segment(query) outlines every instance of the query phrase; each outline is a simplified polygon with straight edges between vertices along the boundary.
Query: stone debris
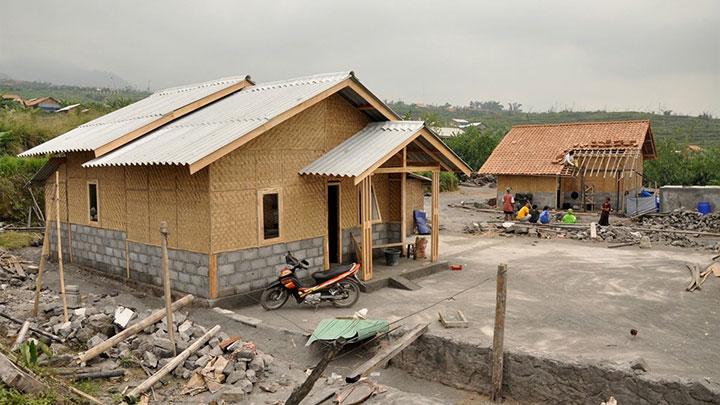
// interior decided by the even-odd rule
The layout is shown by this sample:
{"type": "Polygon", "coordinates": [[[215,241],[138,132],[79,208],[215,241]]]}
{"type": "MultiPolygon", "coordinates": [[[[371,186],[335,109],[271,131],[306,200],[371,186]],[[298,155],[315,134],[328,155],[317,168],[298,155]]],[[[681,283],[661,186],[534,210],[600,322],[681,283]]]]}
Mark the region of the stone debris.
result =
{"type": "Polygon", "coordinates": [[[478,187],[487,186],[491,188],[497,187],[497,178],[493,175],[473,173],[469,176],[462,176],[460,183],[461,185],[469,187],[478,187]]]}
{"type": "Polygon", "coordinates": [[[703,215],[696,211],[677,209],[665,214],[642,216],[635,220],[639,225],[652,227],[656,229],[670,229],[717,233],[720,233],[720,213],[712,213],[707,215],[703,215]]]}
{"type": "Polygon", "coordinates": [[[114,319],[114,324],[118,325],[120,328],[124,329],[135,315],[135,313],[133,310],[120,306],[115,310],[114,319]]]}

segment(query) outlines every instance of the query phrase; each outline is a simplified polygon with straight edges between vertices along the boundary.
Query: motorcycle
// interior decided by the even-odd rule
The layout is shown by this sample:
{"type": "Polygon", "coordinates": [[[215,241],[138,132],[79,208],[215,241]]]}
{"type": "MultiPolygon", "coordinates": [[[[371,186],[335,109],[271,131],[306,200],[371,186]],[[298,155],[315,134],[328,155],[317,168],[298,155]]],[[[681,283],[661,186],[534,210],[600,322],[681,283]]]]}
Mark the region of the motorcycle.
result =
{"type": "Polygon", "coordinates": [[[354,263],[349,266],[341,267],[328,271],[322,271],[316,272],[311,275],[315,282],[312,286],[304,286],[296,274],[297,270],[310,268],[307,260],[298,260],[289,251],[285,257],[287,265],[280,272],[278,280],[269,285],[262,293],[260,300],[262,307],[267,310],[273,310],[281,308],[286,302],[290,295],[294,296],[297,302],[312,305],[316,305],[322,302],[330,302],[337,307],[350,307],[356,303],[359,298],[361,282],[356,275],[361,265],[354,263]]]}

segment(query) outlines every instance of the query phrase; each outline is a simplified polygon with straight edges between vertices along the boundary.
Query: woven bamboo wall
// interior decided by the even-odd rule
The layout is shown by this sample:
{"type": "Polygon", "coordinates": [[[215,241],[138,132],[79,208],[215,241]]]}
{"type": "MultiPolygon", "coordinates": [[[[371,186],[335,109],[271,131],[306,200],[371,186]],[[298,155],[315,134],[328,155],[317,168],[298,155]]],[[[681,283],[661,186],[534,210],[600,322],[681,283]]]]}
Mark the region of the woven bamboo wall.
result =
{"type": "Polygon", "coordinates": [[[355,186],[352,179],[345,178],[341,182],[341,228],[346,229],[355,227],[359,225],[359,187],[355,186]]]}
{"type": "Polygon", "coordinates": [[[413,210],[424,210],[424,191],[423,184],[421,181],[414,179],[408,179],[407,184],[407,199],[406,204],[407,226],[406,230],[408,234],[412,233],[414,228],[413,215],[413,210]]]}
{"type": "MultiPolygon", "coordinates": [[[[401,222],[401,206],[402,202],[401,195],[401,179],[400,175],[394,174],[389,176],[388,188],[389,190],[389,216],[387,221],[397,222],[401,222]]],[[[406,194],[407,192],[407,186],[406,188],[406,194]]]]}
{"type": "MultiPolygon", "coordinates": [[[[372,176],[372,183],[376,195],[382,222],[388,222],[392,221],[390,210],[391,200],[390,187],[389,174],[378,174],[372,176]]],[[[397,193],[399,193],[399,188],[397,188],[397,193]]],[[[398,186],[400,184],[394,183],[398,186]]]]}
{"type": "MultiPolygon", "coordinates": [[[[259,191],[268,188],[282,188],[281,241],[285,242],[326,235],[326,208],[324,179],[316,176],[298,176],[299,170],[364,127],[369,119],[353,107],[339,95],[335,95],[309,108],[212,164],[209,171],[212,252],[219,252],[246,248],[258,245],[258,219],[257,200],[259,191]]],[[[342,187],[343,227],[349,222],[357,203],[357,194],[351,181],[343,181],[342,187]],[[352,192],[355,200],[351,202],[349,196],[352,192]]],[[[358,220],[353,217],[351,226],[355,226],[358,220]]]]}
{"type": "MultiPolygon", "coordinates": [[[[71,223],[96,226],[106,229],[126,231],[131,241],[160,245],[159,225],[162,220],[168,222],[170,247],[206,253],[209,247],[209,217],[208,170],[203,170],[191,176],[186,167],[166,166],[117,167],[101,168],[83,168],[81,164],[93,157],[88,153],[68,153],[67,158],[67,170],[64,165],[60,167],[61,181],[61,217],[65,222],[65,170],[67,177],[69,216],[71,223]],[[99,220],[96,224],[88,221],[88,196],[87,185],[89,181],[97,181],[98,188],[99,220]]],[[[46,182],[46,193],[53,193],[54,175],[46,182]]],[[[54,216],[54,207],[48,207],[47,212],[54,216]]]]}

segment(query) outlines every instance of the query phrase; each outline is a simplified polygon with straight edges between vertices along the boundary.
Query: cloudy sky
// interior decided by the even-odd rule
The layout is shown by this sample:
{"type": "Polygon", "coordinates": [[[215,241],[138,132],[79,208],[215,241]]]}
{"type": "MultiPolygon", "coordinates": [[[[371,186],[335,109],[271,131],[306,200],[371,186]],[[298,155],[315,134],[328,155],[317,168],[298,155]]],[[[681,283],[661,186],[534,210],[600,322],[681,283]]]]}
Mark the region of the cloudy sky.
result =
{"type": "Polygon", "coordinates": [[[522,102],[525,110],[542,111],[555,108],[657,111],[662,108],[695,115],[707,111],[720,116],[720,2],[714,0],[520,1],[343,1],[339,0],[291,1],[49,1],[3,0],[0,4],[0,72],[22,79],[80,82],[83,77],[100,77],[109,86],[125,80],[136,87],[154,89],[224,76],[249,73],[257,82],[330,71],[354,70],[359,78],[381,98],[415,102],[465,104],[474,99],[522,102]]]}

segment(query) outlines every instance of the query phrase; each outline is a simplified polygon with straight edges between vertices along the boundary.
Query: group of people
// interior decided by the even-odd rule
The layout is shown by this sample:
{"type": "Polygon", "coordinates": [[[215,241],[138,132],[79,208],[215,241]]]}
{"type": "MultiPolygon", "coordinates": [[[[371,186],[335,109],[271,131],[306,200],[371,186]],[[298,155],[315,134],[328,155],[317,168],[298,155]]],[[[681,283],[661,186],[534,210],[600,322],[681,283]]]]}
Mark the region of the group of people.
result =
{"type": "MultiPolygon", "coordinates": [[[[514,216],[516,221],[526,221],[530,223],[535,223],[548,224],[551,219],[550,206],[544,206],[542,211],[538,211],[538,206],[528,201],[519,209],[516,215],[514,207],[515,201],[511,193],[511,189],[507,188],[503,198],[503,210],[506,221],[512,221],[514,216]]],[[[609,196],[602,205],[601,209],[600,218],[598,224],[601,226],[609,226],[609,214],[612,209],[609,196]]],[[[563,214],[558,216],[562,223],[567,224],[573,224],[577,223],[577,219],[572,208],[570,208],[563,214]]]]}

